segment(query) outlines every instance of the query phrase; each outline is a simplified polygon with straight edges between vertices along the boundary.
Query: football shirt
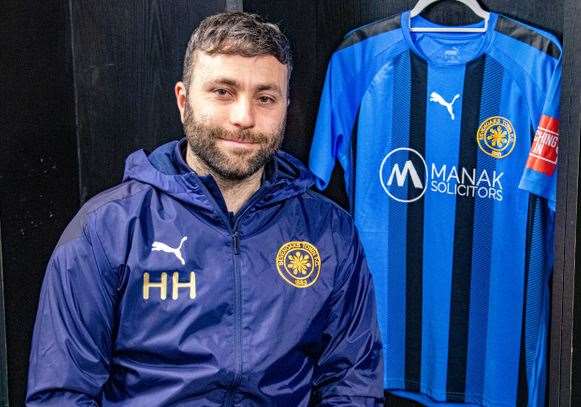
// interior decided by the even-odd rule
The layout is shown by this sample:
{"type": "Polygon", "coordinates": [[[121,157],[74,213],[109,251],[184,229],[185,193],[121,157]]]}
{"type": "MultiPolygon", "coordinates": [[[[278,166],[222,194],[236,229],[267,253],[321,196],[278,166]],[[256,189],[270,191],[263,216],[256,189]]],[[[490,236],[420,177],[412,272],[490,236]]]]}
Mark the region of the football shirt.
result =
{"type": "MultiPolygon", "coordinates": [[[[342,165],[352,210],[374,278],[385,357],[385,389],[428,403],[461,403],[493,406],[544,405],[545,397],[553,231],[558,143],[561,44],[552,34],[491,12],[486,33],[434,33],[410,31],[409,11],[351,31],[333,55],[328,68],[310,156],[310,167],[318,177],[321,190],[328,184],[336,159],[342,165]]],[[[419,16],[413,19],[413,26],[437,26],[419,16]]]]}

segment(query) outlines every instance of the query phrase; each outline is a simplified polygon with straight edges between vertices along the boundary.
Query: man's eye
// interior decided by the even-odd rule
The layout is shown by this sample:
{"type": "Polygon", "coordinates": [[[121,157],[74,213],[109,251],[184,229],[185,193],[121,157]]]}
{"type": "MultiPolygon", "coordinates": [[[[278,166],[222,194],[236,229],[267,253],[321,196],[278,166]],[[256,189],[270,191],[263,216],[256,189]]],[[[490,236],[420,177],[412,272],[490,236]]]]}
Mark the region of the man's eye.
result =
{"type": "Polygon", "coordinates": [[[222,97],[229,96],[230,94],[228,90],[221,88],[217,88],[219,89],[214,89],[212,92],[216,95],[220,97],[222,97]]]}
{"type": "Polygon", "coordinates": [[[275,99],[271,97],[266,96],[262,96],[258,98],[258,101],[262,104],[271,104],[275,103],[275,99]]]}

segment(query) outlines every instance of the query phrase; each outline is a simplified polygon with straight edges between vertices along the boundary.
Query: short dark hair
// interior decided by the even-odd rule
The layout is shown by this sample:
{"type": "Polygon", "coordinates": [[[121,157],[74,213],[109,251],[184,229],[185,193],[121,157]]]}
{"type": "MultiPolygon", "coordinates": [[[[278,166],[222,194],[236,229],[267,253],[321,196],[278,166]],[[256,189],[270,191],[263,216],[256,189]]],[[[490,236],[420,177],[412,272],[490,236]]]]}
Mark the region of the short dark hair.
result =
{"type": "Polygon", "coordinates": [[[195,51],[199,50],[212,55],[216,54],[239,55],[247,57],[266,55],[272,55],[281,63],[288,66],[289,79],[292,68],[292,58],[289,43],[287,38],[276,24],[266,22],[260,15],[241,12],[226,12],[206,17],[194,31],[189,41],[184,60],[182,80],[189,91],[190,80],[195,57],[195,51]]]}

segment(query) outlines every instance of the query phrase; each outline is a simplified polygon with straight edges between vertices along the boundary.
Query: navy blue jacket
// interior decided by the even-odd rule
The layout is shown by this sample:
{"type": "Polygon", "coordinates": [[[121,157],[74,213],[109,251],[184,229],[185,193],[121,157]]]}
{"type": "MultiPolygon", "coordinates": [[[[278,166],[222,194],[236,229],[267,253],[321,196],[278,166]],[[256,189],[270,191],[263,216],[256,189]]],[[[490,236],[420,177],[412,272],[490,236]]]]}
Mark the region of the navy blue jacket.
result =
{"type": "Polygon", "coordinates": [[[314,176],[296,159],[280,151],[268,167],[261,187],[235,216],[229,214],[212,177],[199,177],[187,167],[180,152],[184,141],[165,144],[148,156],[142,149],[128,157],[123,183],[92,198],[68,225],[49,262],[43,284],[32,344],[27,397],[27,406],[244,406],[378,406],[382,396],[382,359],[372,282],[351,217],[333,203],[310,191],[314,176]]]}

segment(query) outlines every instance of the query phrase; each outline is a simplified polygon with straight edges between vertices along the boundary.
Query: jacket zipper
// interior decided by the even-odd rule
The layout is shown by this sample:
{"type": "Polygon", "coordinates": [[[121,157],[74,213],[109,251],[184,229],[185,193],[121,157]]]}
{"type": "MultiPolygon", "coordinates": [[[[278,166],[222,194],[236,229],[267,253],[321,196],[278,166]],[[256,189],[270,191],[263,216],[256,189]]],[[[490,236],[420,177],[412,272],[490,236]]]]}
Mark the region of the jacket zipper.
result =
{"type": "Polygon", "coordinates": [[[235,307],[234,311],[235,319],[235,347],[234,351],[236,363],[235,375],[231,385],[231,389],[226,400],[225,405],[229,406],[233,404],[233,400],[236,389],[240,384],[242,379],[242,309],[241,284],[240,249],[240,243],[239,222],[251,206],[250,203],[256,201],[260,193],[256,195],[254,200],[245,205],[241,211],[233,217],[233,222],[227,222],[231,232],[234,266],[235,294],[235,307]]]}
{"type": "Polygon", "coordinates": [[[234,308],[235,322],[235,341],[234,352],[236,361],[236,365],[234,373],[234,378],[231,384],[230,390],[225,398],[224,405],[229,406],[233,405],[233,401],[236,388],[240,385],[242,377],[242,359],[241,355],[242,351],[242,320],[241,277],[241,273],[239,264],[240,244],[239,221],[262,194],[264,190],[259,190],[256,195],[242,207],[240,211],[234,216],[233,221],[227,216],[225,216],[222,210],[202,182],[199,182],[200,186],[206,196],[212,203],[216,209],[217,213],[222,219],[230,234],[232,241],[235,287],[235,304],[234,308]]]}
{"type": "Polygon", "coordinates": [[[241,275],[239,253],[240,255],[240,237],[237,223],[235,223],[232,237],[234,264],[235,299],[235,308],[234,312],[235,318],[235,353],[236,366],[234,379],[232,383],[232,391],[241,383],[242,369],[242,332],[242,309],[241,286],[241,275]]]}
{"type": "Polygon", "coordinates": [[[236,230],[235,229],[232,235],[233,248],[235,256],[240,254],[240,239],[239,232],[236,230]]]}

